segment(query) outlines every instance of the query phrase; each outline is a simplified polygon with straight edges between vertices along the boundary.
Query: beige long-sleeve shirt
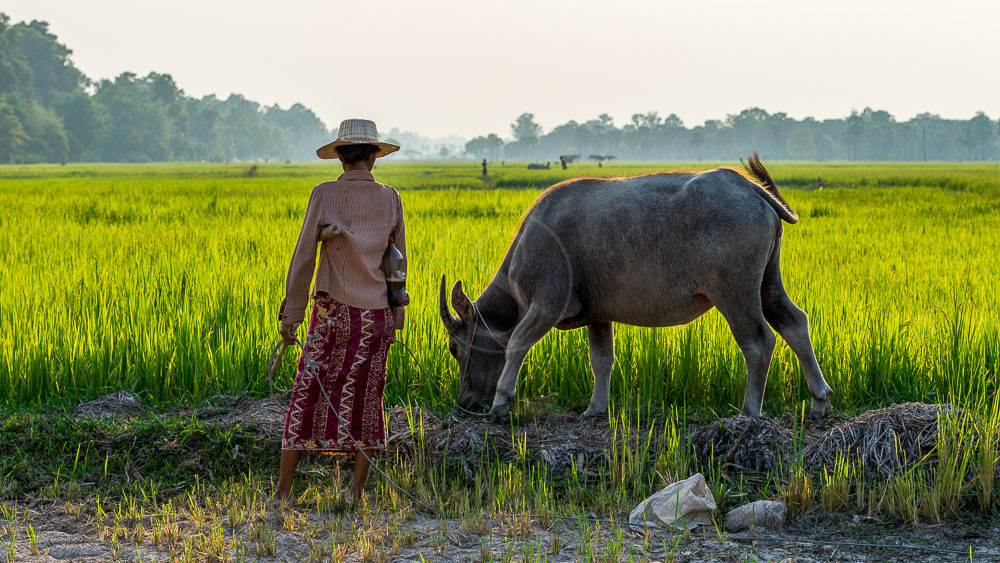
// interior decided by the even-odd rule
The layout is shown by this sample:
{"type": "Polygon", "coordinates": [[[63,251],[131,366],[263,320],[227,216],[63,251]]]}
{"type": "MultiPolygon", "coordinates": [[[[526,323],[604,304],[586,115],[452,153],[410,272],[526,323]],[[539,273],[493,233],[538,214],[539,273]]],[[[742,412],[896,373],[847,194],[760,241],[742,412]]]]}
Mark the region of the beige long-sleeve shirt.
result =
{"type": "MultiPolygon", "coordinates": [[[[405,259],[407,255],[402,203],[398,192],[391,187],[378,183],[369,171],[352,170],[344,173],[336,181],[319,184],[313,189],[286,279],[286,296],[280,317],[283,324],[297,324],[303,321],[310,294],[309,289],[315,268],[315,279],[312,295],[322,292],[347,305],[367,309],[383,309],[388,307],[387,287],[381,263],[390,235],[405,259]],[[343,232],[319,244],[320,231],[328,225],[339,225],[343,232]],[[318,243],[319,264],[316,268],[318,243]]],[[[401,328],[401,317],[397,316],[397,328],[401,328]]]]}

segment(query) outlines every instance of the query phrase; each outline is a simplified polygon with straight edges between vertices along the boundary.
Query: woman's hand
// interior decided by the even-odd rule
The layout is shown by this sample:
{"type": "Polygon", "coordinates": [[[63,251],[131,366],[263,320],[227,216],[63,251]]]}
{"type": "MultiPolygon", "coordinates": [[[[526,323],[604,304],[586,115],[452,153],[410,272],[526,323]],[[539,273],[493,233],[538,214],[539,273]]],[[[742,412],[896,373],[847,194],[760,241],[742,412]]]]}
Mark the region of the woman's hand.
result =
{"type": "Polygon", "coordinates": [[[283,340],[285,344],[290,346],[296,344],[297,340],[295,332],[297,325],[287,324],[282,324],[281,329],[281,335],[283,340]]]}

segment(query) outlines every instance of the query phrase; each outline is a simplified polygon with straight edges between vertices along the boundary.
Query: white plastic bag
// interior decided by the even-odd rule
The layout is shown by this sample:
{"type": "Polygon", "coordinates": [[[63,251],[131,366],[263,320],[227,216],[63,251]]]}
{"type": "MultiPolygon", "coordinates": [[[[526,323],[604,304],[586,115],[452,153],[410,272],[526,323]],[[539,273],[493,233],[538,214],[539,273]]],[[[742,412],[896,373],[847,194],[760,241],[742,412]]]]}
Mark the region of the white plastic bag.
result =
{"type": "Polygon", "coordinates": [[[698,473],[688,479],[670,484],[645,500],[632,510],[629,517],[630,524],[643,525],[643,524],[675,528],[679,530],[689,530],[701,525],[711,524],[711,515],[717,508],[715,500],[702,474],[698,473]]]}

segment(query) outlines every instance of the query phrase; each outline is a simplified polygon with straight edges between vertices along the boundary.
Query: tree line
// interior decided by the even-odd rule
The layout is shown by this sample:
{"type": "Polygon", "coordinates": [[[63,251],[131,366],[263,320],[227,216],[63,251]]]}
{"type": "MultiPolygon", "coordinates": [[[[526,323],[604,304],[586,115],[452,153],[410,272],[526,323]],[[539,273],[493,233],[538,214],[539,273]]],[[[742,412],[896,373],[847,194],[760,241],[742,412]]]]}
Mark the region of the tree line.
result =
{"type": "MultiPolygon", "coordinates": [[[[144,162],[148,161],[315,160],[315,149],[336,135],[309,109],[298,103],[285,110],[276,105],[265,107],[234,93],[224,100],[211,95],[196,99],[186,95],[169,74],[152,72],[143,77],[126,71],[113,80],[91,80],[71,63],[71,51],[50,32],[45,21],[11,24],[9,17],[0,12],[0,163],[68,162],[77,161],[144,162]]],[[[410,158],[465,158],[557,160],[560,155],[631,160],[729,160],[757,149],[768,160],[984,160],[1000,158],[1000,125],[982,112],[967,120],[946,119],[927,112],[901,123],[886,111],[867,108],[840,119],[797,119],[758,108],[751,108],[688,128],[675,113],[664,117],[654,111],[632,115],[629,122],[619,127],[608,113],[584,122],[570,121],[545,132],[530,112],[520,115],[510,127],[511,140],[494,133],[474,138],[456,151],[407,151],[410,158]]]]}
{"type": "Polygon", "coordinates": [[[990,160],[1000,158],[1000,124],[981,112],[967,120],[946,119],[932,113],[923,113],[901,123],[888,112],[866,108],[839,119],[794,119],[781,112],[771,114],[761,108],[749,108],[720,120],[708,120],[704,124],[688,128],[675,113],[665,117],[654,111],[632,115],[629,123],[617,128],[607,113],[585,122],[569,121],[544,134],[532,113],[524,113],[509,127],[513,141],[504,142],[496,133],[471,139],[464,148],[474,158],[548,160],[557,160],[560,155],[579,155],[581,159],[611,157],[626,160],[668,161],[675,160],[729,160],[756,150],[769,160],[929,161],[990,160]]]}
{"type": "Polygon", "coordinates": [[[0,12],[0,163],[91,161],[134,162],[183,160],[192,161],[266,160],[296,160],[315,159],[315,149],[328,141],[331,133],[312,111],[298,103],[285,110],[276,105],[267,107],[235,94],[223,100],[212,95],[197,99],[185,95],[169,74],[150,73],[141,77],[126,71],[113,80],[92,81],[76,68],[69,59],[72,51],[60,43],[42,20],[11,25],[9,17],[0,12]]]}

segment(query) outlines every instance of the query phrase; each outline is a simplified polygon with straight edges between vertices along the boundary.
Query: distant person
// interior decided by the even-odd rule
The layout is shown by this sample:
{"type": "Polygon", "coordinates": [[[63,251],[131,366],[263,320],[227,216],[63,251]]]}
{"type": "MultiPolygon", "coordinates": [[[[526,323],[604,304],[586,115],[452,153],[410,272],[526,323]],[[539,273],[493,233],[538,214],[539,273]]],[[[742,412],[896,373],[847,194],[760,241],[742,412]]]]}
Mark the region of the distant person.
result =
{"type": "Polygon", "coordinates": [[[598,161],[598,167],[601,168],[602,166],[602,161],[598,161]]]}
{"type": "Polygon", "coordinates": [[[564,156],[560,156],[560,163],[563,170],[566,170],[567,168],[567,162],[564,156]]]}
{"type": "Polygon", "coordinates": [[[383,402],[388,350],[403,322],[402,310],[389,309],[386,280],[380,264],[390,237],[405,258],[406,251],[403,209],[399,195],[393,188],[376,182],[371,173],[377,158],[395,152],[401,147],[379,141],[374,121],[351,119],[341,122],[337,139],[315,151],[321,159],[340,159],[344,172],[336,181],[324,182],[313,188],[286,279],[286,296],[279,312],[282,338],[287,345],[295,344],[295,328],[303,322],[317,258],[317,245],[323,231],[312,294],[314,300],[308,334],[305,340],[282,437],[279,480],[272,503],[289,503],[294,471],[303,452],[327,454],[354,454],[354,473],[345,495],[356,499],[362,495],[370,465],[365,456],[386,448],[386,425],[383,402]],[[321,384],[334,403],[335,415],[320,388],[321,384]],[[351,437],[362,445],[364,453],[358,450],[351,437]]]}
{"type": "Polygon", "coordinates": [[[487,176],[487,160],[484,158],[482,161],[482,176],[487,176]]]}

